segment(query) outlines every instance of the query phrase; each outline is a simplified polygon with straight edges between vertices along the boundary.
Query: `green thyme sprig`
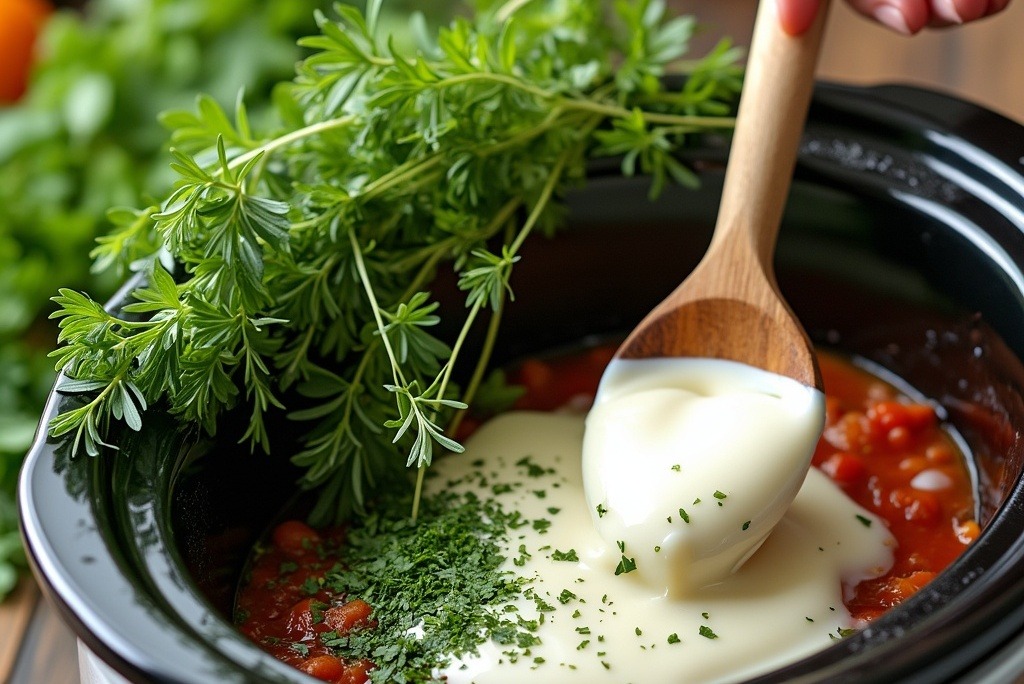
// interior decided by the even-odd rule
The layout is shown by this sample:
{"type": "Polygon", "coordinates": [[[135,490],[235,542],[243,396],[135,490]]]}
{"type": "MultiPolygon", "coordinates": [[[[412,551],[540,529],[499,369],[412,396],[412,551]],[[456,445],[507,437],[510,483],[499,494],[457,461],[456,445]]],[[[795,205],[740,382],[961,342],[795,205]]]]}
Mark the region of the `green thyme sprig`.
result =
{"type": "Polygon", "coordinates": [[[244,441],[267,452],[271,449],[270,416],[278,411],[306,429],[291,459],[306,471],[301,484],[325,492],[313,516],[322,521],[361,510],[371,488],[404,478],[405,465],[419,468],[420,482],[437,449],[460,451],[451,434],[453,417],[474,399],[504,307],[512,300],[515,266],[528,236],[552,233],[561,222],[563,193],[582,182],[591,156],[621,155],[624,172],[651,174],[655,193],[670,179],[690,185],[695,177],[674,155],[695,133],[732,127],[731,111],[740,86],[735,51],[724,43],[706,59],[687,63],[693,75],[680,90],[668,90],[661,79],[684,54],[694,27],[691,18],[668,18],[661,0],[616,3],[611,13],[600,0],[479,3],[472,18],[457,18],[416,54],[401,52],[378,27],[381,2],[371,0],[365,13],[339,4],[335,18],[317,17],[322,34],[301,41],[313,53],[276,92],[279,128],[257,131],[240,101],[232,118],[208,98],[199,98],[197,113],[171,112],[163,120],[173,126],[175,190],[157,206],[112,214],[120,229],[96,248],[100,263],[142,263],[149,278],[121,315],[111,314],[82,294],[63,289],[56,299],[61,328],[57,364],[71,380],[61,391],[79,397],[49,426],[52,436],[73,435],[75,447],[94,455],[116,441],[108,435],[116,422],[140,430],[146,408],[160,401],[183,420],[213,433],[223,412],[242,404],[250,417],[244,441]],[[435,334],[442,312],[429,290],[441,268],[453,268],[465,301],[465,311],[443,311],[446,320],[459,319],[446,343],[435,334]],[[472,327],[487,325],[482,354],[464,344],[472,327]],[[151,243],[161,247],[146,258],[125,246],[151,243]],[[457,387],[456,371],[469,382],[457,387]]]}

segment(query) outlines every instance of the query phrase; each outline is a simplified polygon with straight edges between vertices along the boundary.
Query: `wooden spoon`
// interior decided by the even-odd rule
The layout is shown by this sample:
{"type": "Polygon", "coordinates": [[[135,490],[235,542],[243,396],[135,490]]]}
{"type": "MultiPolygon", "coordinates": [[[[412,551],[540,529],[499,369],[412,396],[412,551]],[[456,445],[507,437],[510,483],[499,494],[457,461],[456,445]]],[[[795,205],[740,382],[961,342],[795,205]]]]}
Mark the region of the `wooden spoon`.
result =
{"type": "Polygon", "coordinates": [[[803,384],[821,389],[820,373],[810,340],[779,292],[773,269],[773,254],[807,112],[828,3],[824,1],[809,31],[795,38],[782,31],[774,0],[762,0],[759,6],[716,227],[707,253],[689,277],[639,324],[616,353],[619,358],[698,357],[733,360],[798,380],[803,384]]]}

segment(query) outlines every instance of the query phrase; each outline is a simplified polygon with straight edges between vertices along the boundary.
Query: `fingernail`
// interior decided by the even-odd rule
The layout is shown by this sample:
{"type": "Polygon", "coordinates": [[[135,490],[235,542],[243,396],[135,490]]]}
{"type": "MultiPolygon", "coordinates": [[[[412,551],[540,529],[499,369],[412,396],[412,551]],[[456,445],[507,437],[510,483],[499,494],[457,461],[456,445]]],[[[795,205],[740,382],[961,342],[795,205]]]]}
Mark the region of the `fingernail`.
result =
{"type": "Polygon", "coordinates": [[[873,13],[876,20],[888,27],[904,35],[911,35],[912,33],[907,23],[905,16],[895,7],[887,5],[883,5],[876,8],[873,13]]]}
{"type": "Polygon", "coordinates": [[[946,21],[958,24],[962,24],[964,20],[956,6],[954,0],[933,0],[933,7],[936,15],[946,21]]]}

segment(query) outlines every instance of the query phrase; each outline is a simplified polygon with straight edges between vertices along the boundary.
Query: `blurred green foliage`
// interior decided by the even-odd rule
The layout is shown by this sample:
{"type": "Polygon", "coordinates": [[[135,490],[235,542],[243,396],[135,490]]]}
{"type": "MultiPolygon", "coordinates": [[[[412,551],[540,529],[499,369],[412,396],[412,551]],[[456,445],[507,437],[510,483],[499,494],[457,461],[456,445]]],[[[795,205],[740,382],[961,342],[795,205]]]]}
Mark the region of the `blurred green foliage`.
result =
{"type": "Polygon", "coordinates": [[[18,104],[0,109],[0,426],[0,599],[13,587],[24,558],[17,531],[14,491],[18,468],[34,434],[45,397],[53,379],[52,363],[44,356],[55,343],[55,329],[45,320],[58,285],[86,290],[99,297],[107,297],[124,274],[91,274],[89,253],[96,237],[107,230],[106,210],[117,205],[137,205],[165,191],[172,179],[166,147],[167,134],[158,123],[159,111],[192,107],[198,92],[206,93],[230,109],[242,90],[254,119],[266,113],[273,83],[290,78],[301,55],[295,39],[316,32],[312,10],[330,5],[322,0],[90,0],[83,11],[64,9],[53,15],[40,38],[40,55],[28,93],[18,104]]]}

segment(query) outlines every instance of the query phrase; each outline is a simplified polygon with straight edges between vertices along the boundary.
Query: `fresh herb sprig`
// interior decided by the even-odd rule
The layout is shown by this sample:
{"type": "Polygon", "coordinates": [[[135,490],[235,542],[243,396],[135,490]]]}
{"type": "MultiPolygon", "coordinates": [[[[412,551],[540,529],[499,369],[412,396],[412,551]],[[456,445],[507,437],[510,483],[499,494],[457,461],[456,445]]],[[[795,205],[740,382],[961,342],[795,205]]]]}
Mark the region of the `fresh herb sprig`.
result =
{"type": "Polygon", "coordinates": [[[257,132],[240,101],[232,118],[206,98],[197,113],[171,112],[164,120],[174,124],[176,191],[158,206],[115,213],[121,229],[97,249],[99,259],[124,259],[119,245],[151,241],[162,247],[148,258],[148,280],[121,315],[110,313],[84,295],[64,289],[56,299],[61,328],[57,364],[71,379],[61,390],[79,398],[50,424],[51,436],[66,436],[87,453],[99,454],[115,421],[139,430],[147,407],[162,400],[174,414],[213,433],[223,412],[242,403],[250,414],[245,442],[269,452],[268,416],[284,409],[295,423],[310,424],[291,459],[306,470],[301,484],[324,491],[313,517],[326,521],[362,509],[369,488],[401,476],[406,465],[425,471],[437,449],[462,450],[451,436],[453,417],[473,399],[488,355],[465,359],[468,331],[488,317],[486,351],[512,294],[512,274],[525,240],[533,233],[551,234],[561,222],[561,196],[583,179],[589,157],[621,155],[624,172],[650,174],[653,194],[669,179],[692,185],[695,175],[673,155],[693,134],[732,126],[731,110],[740,86],[735,51],[724,43],[705,60],[689,63],[692,74],[680,90],[667,91],[662,78],[685,52],[694,27],[690,18],[668,18],[661,0],[616,3],[610,15],[600,0],[479,2],[472,19],[458,18],[415,54],[401,52],[377,27],[381,2],[370,1],[366,13],[339,4],[336,19],[318,16],[321,34],[301,42],[315,52],[299,66],[296,79],[276,92],[281,129],[257,132]],[[444,263],[455,271],[466,309],[449,346],[432,333],[441,317],[428,289],[444,263]],[[463,389],[452,383],[456,365],[471,379],[463,389]],[[168,255],[181,266],[173,278],[162,265],[168,255]]]}
{"type": "MultiPolygon", "coordinates": [[[[17,103],[0,107],[0,290],[5,294],[0,302],[0,601],[26,568],[18,530],[15,491],[17,472],[31,443],[54,376],[52,363],[46,356],[52,347],[53,329],[46,321],[55,280],[103,299],[115,290],[118,273],[104,272],[101,260],[91,274],[88,254],[96,238],[107,226],[105,212],[112,203],[137,202],[149,193],[165,193],[173,180],[164,156],[167,135],[157,119],[159,110],[190,105],[199,89],[216,101],[231,102],[242,85],[255,119],[267,114],[273,84],[291,73],[302,53],[294,41],[314,29],[313,8],[330,6],[326,0],[260,0],[210,3],[206,0],[88,0],[86,12],[65,7],[49,16],[37,45],[30,89],[17,103]],[[254,58],[231,60],[229,68],[199,68],[203,64],[226,63],[226,55],[250,53],[254,58]]],[[[123,240],[116,247],[147,254],[154,246],[123,240]]],[[[52,4],[79,7],[78,1],[52,4]]]]}

